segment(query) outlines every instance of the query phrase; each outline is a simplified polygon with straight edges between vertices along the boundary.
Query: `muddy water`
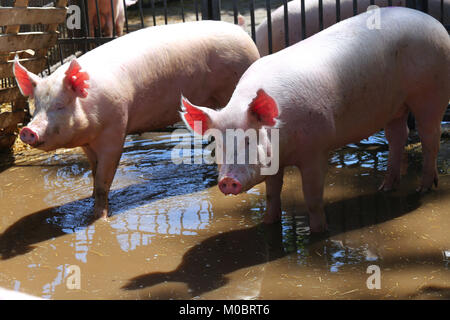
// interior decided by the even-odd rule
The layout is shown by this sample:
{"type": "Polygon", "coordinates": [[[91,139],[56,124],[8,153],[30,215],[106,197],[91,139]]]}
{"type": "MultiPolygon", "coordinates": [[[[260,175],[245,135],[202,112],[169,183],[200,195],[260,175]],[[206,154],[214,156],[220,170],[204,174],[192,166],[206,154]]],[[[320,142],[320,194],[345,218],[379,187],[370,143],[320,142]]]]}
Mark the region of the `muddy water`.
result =
{"type": "Polygon", "coordinates": [[[128,137],[110,197],[112,215],[108,221],[92,221],[91,177],[88,162],[78,149],[47,154],[31,151],[18,155],[14,165],[0,169],[0,287],[15,290],[50,299],[244,299],[386,299],[405,298],[409,299],[450,298],[450,261],[443,253],[450,250],[450,178],[449,174],[450,140],[443,137],[439,158],[440,184],[437,190],[420,197],[413,191],[419,182],[420,154],[414,146],[405,154],[402,183],[398,191],[386,194],[376,192],[386,167],[387,146],[381,133],[357,145],[350,145],[334,153],[330,159],[325,198],[330,234],[320,237],[310,237],[298,170],[287,169],[283,194],[283,218],[280,224],[266,226],[262,224],[265,204],[263,183],[243,195],[226,197],[219,193],[216,183],[216,171],[213,165],[176,165],[170,162],[173,145],[168,132],[162,132],[128,137]],[[381,288],[369,290],[366,284],[369,265],[379,266],[381,274],[381,288]],[[75,274],[79,274],[80,288],[76,287],[75,274]]]}

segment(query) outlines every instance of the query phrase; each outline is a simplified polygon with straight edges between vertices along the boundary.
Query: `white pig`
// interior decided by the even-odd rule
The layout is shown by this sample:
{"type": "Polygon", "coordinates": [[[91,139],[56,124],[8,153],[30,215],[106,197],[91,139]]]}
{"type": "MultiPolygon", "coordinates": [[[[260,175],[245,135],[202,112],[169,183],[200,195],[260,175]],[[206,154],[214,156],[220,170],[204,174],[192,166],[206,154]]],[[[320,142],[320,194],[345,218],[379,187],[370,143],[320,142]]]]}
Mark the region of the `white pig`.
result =
{"type": "Polygon", "coordinates": [[[178,110],[181,91],[197,103],[217,107],[227,103],[241,75],[260,56],[251,38],[240,27],[229,23],[214,21],[203,21],[152,27],[133,32],[96,48],[77,59],[63,65],[47,78],[42,79],[26,70],[17,60],[14,64],[14,73],[22,94],[34,99],[35,111],[33,119],[20,133],[20,137],[24,142],[44,151],[81,146],[89,159],[93,170],[95,203],[94,212],[97,217],[106,217],[108,213],[108,193],[120,159],[124,140],[127,134],[143,132],[173,124],[179,120],[178,110]]]}
{"type": "MultiPolygon", "coordinates": [[[[272,31],[272,53],[278,52],[286,47],[285,38],[284,6],[280,6],[271,13],[272,31]]],[[[302,40],[301,7],[301,0],[288,1],[289,46],[302,40]]],[[[312,36],[320,31],[319,22],[319,0],[305,0],[305,25],[306,37],[312,36]]],[[[267,19],[264,19],[256,29],[255,35],[257,46],[261,56],[269,55],[269,44],[267,19]]],[[[329,27],[337,22],[336,9],[336,0],[323,0],[323,29],[329,27]]],[[[346,19],[354,15],[353,4],[353,0],[340,0],[340,20],[346,19]]],[[[428,0],[428,7],[429,13],[437,19],[440,19],[441,9],[441,0],[428,0]]],[[[444,24],[450,24],[450,1],[445,0],[443,16],[444,24]]],[[[357,0],[357,12],[361,13],[367,10],[370,5],[370,0],[357,0]]],[[[375,0],[374,4],[380,7],[385,7],[389,5],[388,0],[375,0]]],[[[392,0],[391,6],[406,6],[406,0],[392,0]]]]}
{"type": "MultiPolygon", "coordinates": [[[[366,24],[371,14],[365,13],[343,21],[307,39],[278,52],[259,59],[243,75],[226,107],[218,111],[196,106],[183,99],[183,118],[190,127],[197,121],[206,129],[226,130],[232,128],[263,130],[279,129],[279,170],[277,174],[262,176],[259,164],[219,164],[219,187],[224,194],[238,194],[265,180],[267,197],[267,211],[264,221],[268,223],[279,220],[281,216],[281,204],[280,195],[283,179],[283,167],[294,165],[301,170],[303,192],[309,215],[311,232],[321,232],[327,228],[323,202],[323,191],[329,153],[333,150],[349,143],[360,141],[384,127],[389,146],[387,173],[380,189],[387,190],[393,189],[400,180],[400,163],[408,132],[406,121],[408,110],[414,114],[422,144],[424,163],[419,191],[429,190],[438,180],[436,159],[440,141],[440,123],[450,97],[450,40],[446,29],[435,18],[416,10],[395,7],[380,9],[380,29],[369,29],[366,24]]],[[[258,148],[271,144],[266,135],[261,135],[258,148]]],[[[228,152],[226,135],[223,139],[224,153],[228,152]]]]}

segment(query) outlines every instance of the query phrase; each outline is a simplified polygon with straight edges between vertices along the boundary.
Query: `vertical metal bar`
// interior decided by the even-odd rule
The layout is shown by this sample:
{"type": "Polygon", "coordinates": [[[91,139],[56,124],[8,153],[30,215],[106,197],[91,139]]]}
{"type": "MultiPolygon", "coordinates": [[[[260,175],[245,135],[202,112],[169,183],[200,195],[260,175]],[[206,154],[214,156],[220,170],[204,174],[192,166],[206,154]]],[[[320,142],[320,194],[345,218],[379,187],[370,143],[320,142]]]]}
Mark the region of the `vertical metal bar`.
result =
{"type": "Polygon", "coordinates": [[[139,5],[139,12],[140,16],[141,28],[144,28],[144,18],[143,14],[142,1],[138,1],[139,5]]]}
{"type": "Polygon", "coordinates": [[[323,30],[323,0],[319,0],[318,2],[319,10],[319,30],[323,30]]]}
{"type": "Polygon", "coordinates": [[[212,19],[220,21],[221,19],[221,11],[220,13],[221,7],[221,0],[210,0],[212,3],[212,19]]]}
{"type": "Polygon", "coordinates": [[[353,0],[353,16],[357,15],[358,10],[357,1],[358,0],[353,0]]]}
{"type": "Polygon", "coordinates": [[[301,0],[301,21],[302,35],[302,39],[303,41],[306,37],[306,22],[305,5],[305,0],[301,0]]]}
{"type": "Polygon", "coordinates": [[[370,2],[370,5],[374,5],[374,0],[370,0],[369,4],[370,2]]]}
{"type": "Polygon", "coordinates": [[[238,24],[238,11],[237,0],[233,0],[233,12],[234,20],[234,24],[238,24]]]}
{"type": "Polygon", "coordinates": [[[50,70],[49,55],[50,49],[47,53],[46,58],[46,64],[48,75],[50,75],[51,70],[50,70]]]}
{"type": "Polygon", "coordinates": [[[255,27],[256,29],[255,22],[255,0],[250,0],[250,4],[249,5],[250,9],[251,27],[251,35],[253,40],[256,41],[256,36],[255,27]]]}
{"type": "Polygon", "coordinates": [[[127,10],[126,2],[127,1],[123,0],[124,11],[125,19],[125,25],[126,33],[129,33],[129,27],[128,23],[127,10]]]}
{"type": "Polygon", "coordinates": [[[285,41],[285,47],[288,47],[289,45],[289,24],[288,9],[288,5],[287,0],[283,0],[284,14],[284,23],[285,41]]]}
{"type": "Polygon", "coordinates": [[[211,19],[211,2],[207,0],[202,0],[201,10],[202,14],[202,20],[207,20],[211,19]]]}
{"type": "Polygon", "coordinates": [[[185,22],[184,7],[184,5],[183,0],[180,0],[181,9],[182,21],[185,22]]]}
{"type": "Polygon", "coordinates": [[[87,10],[87,2],[85,6],[85,1],[83,0],[81,0],[81,8],[83,16],[84,22],[84,37],[85,41],[84,42],[84,47],[86,53],[87,51],[87,38],[89,35],[89,24],[87,10]]]}
{"type": "Polygon", "coordinates": [[[59,53],[61,65],[63,65],[64,61],[63,63],[63,56],[62,52],[61,45],[62,44],[58,43],[59,53]]]}
{"type": "Polygon", "coordinates": [[[156,26],[156,20],[155,5],[155,0],[151,0],[152,15],[153,19],[153,25],[156,26]]]}
{"type": "Polygon", "coordinates": [[[202,13],[202,19],[205,20],[221,20],[220,16],[221,16],[220,10],[221,6],[220,0],[202,0],[202,5],[201,9],[202,13]]]}
{"type": "MultiPolygon", "coordinates": [[[[99,36],[102,37],[101,23],[100,19],[98,3],[98,0],[95,0],[96,10],[97,20],[98,22],[99,36]]],[[[93,32],[95,38],[95,29],[93,25],[92,28],[93,26],[93,32]]]]}
{"type": "Polygon", "coordinates": [[[113,30],[113,37],[116,37],[116,31],[115,16],[114,11],[113,0],[110,0],[111,10],[111,15],[113,30]]]}
{"type": "Polygon", "coordinates": [[[199,15],[198,4],[198,0],[194,0],[194,5],[196,17],[196,21],[199,21],[199,15]]]}
{"type": "Polygon", "coordinates": [[[392,6],[392,0],[388,0],[388,6],[392,6]]]}
{"type": "Polygon", "coordinates": [[[340,14],[340,0],[336,0],[336,22],[340,22],[341,19],[340,14]]]}
{"type": "Polygon", "coordinates": [[[444,0],[441,0],[440,5],[440,13],[441,11],[440,21],[443,25],[444,21],[444,0]]]}
{"type": "Polygon", "coordinates": [[[410,8],[417,9],[416,5],[416,1],[414,0],[406,0],[406,6],[410,8]]]}
{"type": "Polygon", "coordinates": [[[271,15],[270,0],[266,0],[266,5],[267,19],[268,37],[268,48],[269,54],[272,54],[273,50],[272,37],[272,26],[271,15]]]}
{"type": "Polygon", "coordinates": [[[164,5],[164,20],[166,25],[168,24],[167,11],[167,0],[165,0],[163,1],[164,5]]]}
{"type": "Polygon", "coordinates": [[[421,8],[423,12],[428,13],[429,13],[429,11],[428,0],[422,0],[422,8],[421,8]]]}

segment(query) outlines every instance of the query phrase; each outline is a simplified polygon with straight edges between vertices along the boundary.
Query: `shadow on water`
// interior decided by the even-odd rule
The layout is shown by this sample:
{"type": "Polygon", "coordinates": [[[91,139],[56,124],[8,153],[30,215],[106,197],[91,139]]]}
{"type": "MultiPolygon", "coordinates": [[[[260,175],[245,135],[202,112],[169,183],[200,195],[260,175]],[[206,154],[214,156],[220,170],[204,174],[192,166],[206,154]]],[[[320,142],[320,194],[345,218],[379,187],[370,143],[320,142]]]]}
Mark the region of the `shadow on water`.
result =
{"type": "Polygon", "coordinates": [[[0,173],[6,170],[12,166],[14,165],[14,161],[15,159],[13,154],[12,151],[0,151],[0,173]]]}
{"type": "MultiPolygon", "coordinates": [[[[315,247],[322,247],[331,270],[341,264],[349,264],[353,258],[355,264],[361,262],[361,257],[354,253],[349,253],[345,256],[338,254],[342,248],[336,248],[336,243],[329,238],[345,232],[382,223],[406,214],[420,206],[420,195],[414,192],[406,195],[376,193],[335,202],[327,205],[326,209],[330,232],[319,236],[310,236],[305,217],[284,215],[282,222],[272,225],[259,224],[254,227],[226,232],[210,237],[187,251],[183,256],[182,261],[176,269],[170,272],[158,272],[142,275],[129,280],[123,289],[128,290],[136,290],[157,285],[166,282],[185,282],[194,296],[219,288],[227,283],[226,275],[240,269],[265,263],[293,254],[299,255],[300,260],[306,260],[310,251],[316,251],[315,247]]],[[[323,261],[317,264],[323,265],[323,261]]]]}
{"type": "MultiPolygon", "coordinates": [[[[0,251],[1,259],[8,259],[33,250],[33,244],[78,231],[89,226],[95,222],[92,212],[94,202],[92,196],[61,205],[49,208],[27,215],[6,229],[0,236],[0,251]]],[[[215,179],[210,179],[215,173],[215,168],[201,167],[193,165],[185,168],[185,175],[176,180],[162,177],[156,180],[151,180],[145,183],[135,184],[117,190],[113,190],[110,194],[110,210],[112,215],[118,215],[129,210],[164,198],[198,192],[215,184],[215,179]],[[190,171],[192,175],[189,178],[190,171]]],[[[165,165],[165,172],[168,176],[175,175],[178,170],[183,170],[184,165],[175,166],[173,171],[165,165]]]]}
{"type": "MultiPolygon", "coordinates": [[[[76,232],[91,225],[95,220],[93,216],[93,209],[94,201],[92,197],[88,197],[73,201],[68,201],[70,194],[79,188],[83,189],[87,187],[91,188],[89,176],[90,169],[83,155],[68,153],[51,155],[40,154],[16,166],[23,167],[41,167],[41,173],[46,184],[42,189],[50,188],[42,196],[46,196],[50,204],[63,202],[63,205],[53,206],[30,214],[22,218],[6,229],[0,236],[0,257],[4,260],[32,251],[34,244],[70,233],[76,232]],[[75,179],[85,178],[84,184],[75,179]]],[[[109,195],[110,215],[117,215],[164,198],[199,192],[216,184],[217,174],[215,166],[211,165],[197,165],[175,164],[171,162],[171,149],[177,142],[172,142],[169,135],[165,134],[145,139],[140,136],[130,136],[125,144],[121,162],[115,180],[116,189],[112,190],[109,195]]]]}
{"type": "Polygon", "coordinates": [[[239,269],[263,263],[281,258],[286,254],[282,246],[282,241],[281,224],[269,225],[258,224],[254,227],[226,232],[220,234],[209,238],[203,241],[189,250],[184,254],[182,262],[177,269],[171,272],[164,273],[158,272],[140,276],[131,280],[123,288],[127,290],[133,290],[156,285],[167,281],[180,282],[186,282],[193,295],[197,295],[220,287],[226,285],[227,280],[224,275],[239,269]]]}

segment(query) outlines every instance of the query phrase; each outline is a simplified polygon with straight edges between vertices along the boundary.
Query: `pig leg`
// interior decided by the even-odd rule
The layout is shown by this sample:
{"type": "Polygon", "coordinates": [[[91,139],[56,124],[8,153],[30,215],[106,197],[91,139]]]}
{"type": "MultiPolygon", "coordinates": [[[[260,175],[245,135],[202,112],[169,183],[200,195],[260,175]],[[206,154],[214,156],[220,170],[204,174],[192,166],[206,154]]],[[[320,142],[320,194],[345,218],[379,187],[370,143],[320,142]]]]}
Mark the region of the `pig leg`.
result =
{"type": "Polygon", "coordinates": [[[89,28],[89,35],[90,37],[94,37],[95,35],[95,30],[96,22],[94,18],[94,16],[93,16],[89,18],[90,23],[89,28]]]}
{"type": "Polygon", "coordinates": [[[280,168],[277,174],[270,176],[266,177],[266,204],[267,210],[263,222],[267,224],[271,224],[280,221],[281,217],[281,193],[283,182],[283,177],[284,169],[280,168]]]}
{"type": "Polygon", "coordinates": [[[88,159],[91,166],[92,174],[92,175],[94,178],[96,174],[97,162],[97,157],[94,151],[88,146],[83,146],[82,148],[86,155],[88,159]]]}
{"type": "Polygon", "coordinates": [[[421,140],[422,147],[423,161],[421,185],[417,190],[419,192],[425,192],[432,188],[433,183],[437,188],[438,182],[437,162],[436,160],[439,149],[441,132],[440,131],[440,121],[426,122],[421,119],[416,119],[418,132],[421,140]]]}
{"type": "Polygon", "coordinates": [[[119,37],[123,35],[123,22],[121,23],[122,22],[117,22],[116,25],[116,35],[119,37]]]}
{"type": "Polygon", "coordinates": [[[108,215],[108,194],[116,172],[121,156],[123,147],[124,137],[117,137],[117,135],[112,132],[106,132],[102,136],[90,145],[90,147],[97,156],[97,166],[94,179],[94,196],[95,200],[94,211],[94,216],[97,218],[106,218],[108,215]]]}
{"type": "Polygon", "coordinates": [[[418,133],[421,140],[423,160],[421,186],[416,190],[419,192],[425,192],[432,188],[433,183],[437,188],[438,182],[437,161],[437,156],[440,144],[441,128],[440,124],[448,102],[446,97],[440,97],[433,91],[434,94],[428,94],[423,96],[416,102],[412,104],[411,109],[416,119],[418,133]]]}
{"type": "MultiPolygon", "coordinates": [[[[124,23],[125,23],[124,9],[119,7],[121,9],[117,9],[119,10],[118,16],[115,23],[116,25],[116,33],[118,37],[122,36],[123,34],[124,23]]],[[[118,0],[120,1],[122,0],[118,0]]]]}
{"type": "MultiPolygon", "coordinates": [[[[95,180],[97,165],[97,156],[93,150],[88,146],[83,146],[82,148],[86,155],[88,159],[91,166],[92,174],[92,176],[95,180]]],[[[93,191],[92,197],[96,198],[95,197],[95,192],[93,191]]]]}
{"type": "Polygon", "coordinates": [[[310,157],[308,161],[304,161],[299,167],[301,172],[304,198],[307,206],[310,224],[310,229],[311,233],[317,233],[326,231],[328,228],[327,226],[323,203],[323,193],[325,177],[327,169],[327,157],[324,155],[316,157],[310,157]]]}
{"type": "Polygon", "coordinates": [[[440,143],[440,138],[441,134],[440,129],[440,124],[434,125],[428,123],[424,124],[418,124],[418,130],[422,145],[423,162],[422,175],[422,179],[420,187],[416,190],[419,192],[425,192],[431,189],[433,183],[437,188],[438,182],[438,176],[437,165],[436,161],[440,143]]]}
{"type": "Polygon", "coordinates": [[[401,112],[401,116],[390,121],[385,128],[385,135],[389,145],[389,150],[387,174],[386,175],[383,182],[378,190],[389,191],[396,187],[400,181],[401,169],[401,161],[408,134],[409,132],[406,121],[408,114],[406,106],[401,112]]]}
{"type": "Polygon", "coordinates": [[[104,36],[107,37],[112,37],[113,35],[113,24],[112,20],[111,13],[105,18],[104,31],[104,36]]]}

